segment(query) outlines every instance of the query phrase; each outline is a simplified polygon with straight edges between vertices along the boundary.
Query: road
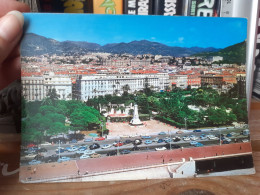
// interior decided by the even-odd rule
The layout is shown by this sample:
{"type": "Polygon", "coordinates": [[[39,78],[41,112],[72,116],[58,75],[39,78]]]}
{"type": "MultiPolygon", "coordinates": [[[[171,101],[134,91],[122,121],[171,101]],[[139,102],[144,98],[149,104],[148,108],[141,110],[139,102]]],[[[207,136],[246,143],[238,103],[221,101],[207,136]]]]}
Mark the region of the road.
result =
{"type": "MultiPolygon", "coordinates": [[[[225,135],[229,133],[233,134],[233,136],[228,138],[232,141],[229,143],[241,142],[245,139],[249,140],[249,136],[241,135],[240,132],[245,129],[239,128],[227,128],[216,128],[212,130],[211,129],[203,130],[200,132],[186,132],[181,134],[171,133],[163,135],[151,135],[150,141],[156,138],[161,139],[169,138],[171,139],[177,136],[182,140],[175,142],[173,141],[169,143],[170,147],[174,149],[174,145],[178,145],[178,147],[189,148],[195,146],[190,145],[190,141],[184,141],[183,138],[186,137],[194,136],[198,138],[195,141],[199,142],[206,146],[215,145],[220,145],[221,143],[219,139],[221,134],[225,135]],[[211,135],[218,137],[218,140],[202,139],[200,138],[204,133],[204,137],[211,135]]],[[[119,141],[124,142],[127,140],[133,141],[137,139],[141,139],[139,135],[138,137],[133,137],[129,138],[123,137],[119,137],[112,139],[108,139],[101,141],[95,141],[95,137],[92,142],[85,142],[82,140],[77,143],[71,144],[60,144],[60,147],[67,148],[65,147],[70,147],[73,145],[78,147],[82,145],[88,146],[88,147],[94,143],[98,143],[101,147],[94,150],[97,153],[104,157],[108,152],[113,151],[117,151],[118,156],[120,154],[119,152],[124,149],[131,150],[131,153],[137,153],[150,151],[154,151],[156,148],[165,146],[167,144],[164,142],[161,143],[153,142],[150,144],[146,144],[144,143],[146,139],[142,139],[142,143],[142,144],[138,145],[138,150],[133,151],[134,146],[132,143],[128,144],[118,147],[113,146],[109,148],[105,149],[100,148],[105,144],[110,144],[112,145],[115,141],[119,141]]],[[[62,156],[66,156],[71,157],[71,160],[79,159],[80,155],[75,152],[65,152],[58,154],[54,151],[59,147],[59,144],[52,145],[48,145],[42,146],[47,149],[47,152],[41,153],[41,154],[45,159],[54,154],[62,156]]],[[[27,165],[31,159],[21,160],[21,165],[27,165]]],[[[23,155],[20,159],[24,159],[23,155]]]]}

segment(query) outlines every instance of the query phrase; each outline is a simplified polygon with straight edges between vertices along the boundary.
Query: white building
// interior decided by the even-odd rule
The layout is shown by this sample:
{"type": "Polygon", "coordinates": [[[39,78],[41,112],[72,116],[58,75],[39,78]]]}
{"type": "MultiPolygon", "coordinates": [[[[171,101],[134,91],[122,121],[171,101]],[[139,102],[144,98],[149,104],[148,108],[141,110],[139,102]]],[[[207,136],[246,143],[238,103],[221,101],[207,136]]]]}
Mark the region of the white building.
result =
{"type": "Polygon", "coordinates": [[[59,99],[62,100],[71,100],[72,94],[72,84],[71,79],[67,76],[62,76],[51,74],[47,75],[46,75],[39,77],[33,77],[35,76],[27,77],[22,77],[23,96],[24,96],[26,100],[30,101],[43,100],[46,96],[48,93],[50,89],[56,89],[56,93],[59,95],[59,99]]]}
{"type": "Polygon", "coordinates": [[[188,76],[186,75],[173,75],[170,77],[171,83],[177,84],[176,85],[176,87],[184,89],[186,89],[188,85],[188,76]]]}
{"type": "Polygon", "coordinates": [[[45,96],[46,94],[44,88],[44,78],[42,77],[22,77],[21,84],[22,82],[22,93],[26,100],[31,101],[42,100],[45,96]]]}
{"type": "Polygon", "coordinates": [[[109,94],[113,94],[122,95],[124,91],[124,86],[128,85],[128,93],[133,93],[142,90],[146,87],[148,87],[156,91],[165,90],[169,85],[169,75],[166,73],[158,73],[156,74],[117,74],[113,75],[107,74],[100,74],[81,76],[77,80],[77,87],[81,95],[80,99],[86,102],[89,98],[93,98],[96,96],[103,96],[109,94]]]}
{"type": "Polygon", "coordinates": [[[219,56],[210,56],[209,58],[208,56],[208,60],[211,62],[215,62],[224,60],[223,59],[223,57],[219,56]]]}
{"type": "Polygon", "coordinates": [[[44,76],[44,86],[46,93],[47,94],[50,89],[56,89],[56,93],[60,96],[59,99],[62,100],[71,100],[72,98],[72,84],[71,79],[67,76],[62,75],[62,76],[51,74],[44,76]]]}

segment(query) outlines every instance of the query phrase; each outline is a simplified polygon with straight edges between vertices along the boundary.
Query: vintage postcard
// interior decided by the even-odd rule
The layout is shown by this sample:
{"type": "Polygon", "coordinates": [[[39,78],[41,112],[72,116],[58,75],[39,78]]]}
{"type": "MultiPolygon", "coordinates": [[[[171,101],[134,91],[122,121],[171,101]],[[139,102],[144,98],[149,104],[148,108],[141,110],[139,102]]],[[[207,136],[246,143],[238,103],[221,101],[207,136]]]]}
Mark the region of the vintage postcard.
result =
{"type": "Polygon", "coordinates": [[[246,83],[246,63],[247,20],[242,18],[210,18],[194,17],[102,15],[66,14],[25,14],[26,27],[21,47],[22,62],[22,135],[20,181],[25,183],[52,182],[123,180],[200,177],[251,174],[255,173],[253,163],[247,112],[247,104],[245,91],[246,83]]]}

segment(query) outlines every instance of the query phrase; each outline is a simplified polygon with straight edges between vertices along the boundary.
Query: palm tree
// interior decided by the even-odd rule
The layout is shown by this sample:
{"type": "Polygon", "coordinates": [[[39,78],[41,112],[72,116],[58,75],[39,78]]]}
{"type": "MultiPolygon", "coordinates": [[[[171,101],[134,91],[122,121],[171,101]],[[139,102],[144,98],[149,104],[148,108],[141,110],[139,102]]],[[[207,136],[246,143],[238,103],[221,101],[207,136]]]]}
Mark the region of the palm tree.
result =
{"type": "Polygon", "coordinates": [[[113,90],[113,95],[114,93],[114,89],[116,86],[114,83],[112,86],[113,90]]]}
{"type": "Polygon", "coordinates": [[[123,86],[122,89],[124,94],[128,95],[128,91],[130,90],[130,86],[127,84],[123,86]]]}

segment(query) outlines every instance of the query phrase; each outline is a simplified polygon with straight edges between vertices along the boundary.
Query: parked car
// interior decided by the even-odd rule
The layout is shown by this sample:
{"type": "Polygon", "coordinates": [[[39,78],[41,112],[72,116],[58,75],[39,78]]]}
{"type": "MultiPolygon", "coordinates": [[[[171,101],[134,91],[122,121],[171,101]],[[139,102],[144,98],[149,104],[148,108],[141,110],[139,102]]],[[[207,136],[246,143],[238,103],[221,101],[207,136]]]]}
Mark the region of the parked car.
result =
{"type": "Polygon", "coordinates": [[[123,146],[123,143],[121,142],[119,142],[114,145],[116,147],[123,146]]]}
{"type": "Polygon", "coordinates": [[[80,146],[78,149],[78,151],[84,151],[89,147],[87,146],[80,146]]]}
{"type": "Polygon", "coordinates": [[[148,144],[152,144],[152,141],[150,140],[145,140],[145,142],[143,143],[148,144]]]}
{"type": "Polygon", "coordinates": [[[133,143],[134,145],[138,145],[142,144],[142,140],[140,139],[135,139],[133,143]]]}
{"type": "Polygon", "coordinates": [[[159,133],[157,134],[159,135],[166,135],[166,132],[161,132],[159,133]]]}
{"type": "Polygon", "coordinates": [[[141,136],[142,139],[151,139],[151,136],[141,136]]]}
{"type": "Polygon", "coordinates": [[[29,148],[27,149],[29,150],[25,150],[24,153],[28,154],[37,153],[38,150],[33,147],[29,148]]]}
{"type": "Polygon", "coordinates": [[[232,134],[229,133],[225,136],[228,137],[232,137],[232,134]]]}
{"type": "Polygon", "coordinates": [[[94,140],[91,138],[88,138],[84,139],[84,142],[92,142],[94,140]]]}
{"type": "Polygon", "coordinates": [[[165,141],[163,139],[159,139],[157,143],[161,143],[165,141]]]}
{"type": "Polygon", "coordinates": [[[70,159],[70,157],[67,157],[63,156],[65,157],[60,157],[57,162],[59,163],[63,162],[71,160],[70,159]]]}
{"type": "Polygon", "coordinates": [[[90,151],[91,150],[100,148],[100,145],[96,143],[95,143],[89,146],[90,151]]]}
{"type": "Polygon", "coordinates": [[[193,130],[193,132],[201,132],[201,130],[193,130]]]}
{"type": "Polygon", "coordinates": [[[110,144],[105,144],[104,145],[103,144],[101,148],[103,149],[106,149],[112,147],[112,145],[110,144]]]}
{"type": "Polygon", "coordinates": [[[177,142],[181,140],[181,138],[177,136],[172,139],[174,140],[172,141],[177,142]]]}
{"type": "Polygon", "coordinates": [[[168,149],[175,149],[180,148],[180,146],[176,144],[172,144],[168,143],[164,146],[168,149]]]}
{"type": "Polygon", "coordinates": [[[78,150],[78,147],[75,146],[69,149],[67,150],[70,152],[74,152],[78,150]]]}
{"type": "Polygon", "coordinates": [[[168,137],[164,139],[164,142],[169,143],[172,141],[170,137],[169,139],[168,137]]]}
{"type": "Polygon", "coordinates": [[[40,160],[40,161],[44,160],[44,156],[40,154],[37,154],[34,158],[34,160],[40,160]]]}
{"type": "Polygon", "coordinates": [[[101,157],[101,155],[97,153],[94,153],[89,156],[92,158],[97,158],[101,157]]]}
{"type": "Polygon", "coordinates": [[[159,138],[157,137],[153,139],[153,142],[158,142],[159,138]]]}
{"type": "Polygon", "coordinates": [[[230,142],[226,140],[225,140],[221,143],[224,144],[229,144],[230,142]]]}
{"type": "Polygon", "coordinates": [[[141,150],[141,148],[136,145],[134,145],[134,147],[130,150],[134,151],[141,150]]]}
{"type": "Polygon", "coordinates": [[[168,149],[165,147],[159,147],[154,149],[157,151],[161,151],[166,150],[168,149]]]}
{"type": "Polygon", "coordinates": [[[203,147],[205,145],[199,142],[193,146],[198,147],[203,147]]]}
{"type": "Polygon", "coordinates": [[[41,161],[37,160],[35,160],[35,159],[31,161],[27,164],[32,165],[36,165],[41,163],[41,161]]]}
{"type": "Polygon", "coordinates": [[[27,147],[28,148],[37,147],[35,144],[31,143],[32,144],[28,144],[27,147]]]}
{"type": "Polygon", "coordinates": [[[103,137],[98,137],[100,138],[96,138],[95,141],[102,141],[106,139],[103,137]]]}
{"type": "Polygon", "coordinates": [[[188,136],[184,136],[183,139],[185,141],[190,141],[190,137],[188,136]]]}
{"type": "Polygon", "coordinates": [[[132,152],[129,150],[125,150],[127,149],[120,151],[120,154],[128,154],[132,152]]]}
{"type": "Polygon", "coordinates": [[[34,154],[30,153],[31,154],[27,154],[24,158],[27,159],[34,159],[37,155],[38,154],[34,154]]]}
{"type": "Polygon", "coordinates": [[[38,152],[47,152],[47,149],[45,148],[40,148],[39,147],[38,152]]]}
{"type": "Polygon", "coordinates": [[[190,145],[194,145],[193,146],[197,144],[199,142],[195,141],[191,141],[190,144],[190,145]]]}
{"type": "Polygon", "coordinates": [[[69,143],[77,143],[78,141],[76,139],[72,139],[69,143]]]}
{"type": "Polygon", "coordinates": [[[84,153],[81,157],[80,155],[80,159],[85,159],[90,158],[90,156],[85,154],[84,153]]]}
{"type": "Polygon", "coordinates": [[[190,136],[190,140],[194,141],[200,139],[196,136],[192,135],[190,136]]]}
{"type": "Polygon", "coordinates": [[[109,151],[107,154],[107,156],[112,156],[117,155],[117,151],[115,150],[113,151],[109,151]]]}
{"type": "Polygon", "coordinates": [[[93,150],[86,150],[85,149],[84,154],[89,155],[94,154],[96,152],[93,150]]]}
{"type": "Polygon", "coordinates": [[[61,149],[56,149],[56,153],[59,154],[57,153],[62,153],[66,151],[64,148],[59,148],[61,149]]]}
{"type": "Polygon", "coordinates": [[[132,142],[132,141],[128,139],[124,141],[125,146],[127,144],[131,144],[132,142]]]}

